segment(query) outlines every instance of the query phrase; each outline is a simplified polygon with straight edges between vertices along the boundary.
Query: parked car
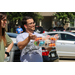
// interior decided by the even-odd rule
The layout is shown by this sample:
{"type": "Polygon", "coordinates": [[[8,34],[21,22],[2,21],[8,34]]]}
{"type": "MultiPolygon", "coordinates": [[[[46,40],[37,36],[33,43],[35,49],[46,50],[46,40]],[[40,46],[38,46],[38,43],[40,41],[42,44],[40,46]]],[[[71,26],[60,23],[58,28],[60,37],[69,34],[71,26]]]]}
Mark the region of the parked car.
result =
{"type": "Polygon", "coordinates": [[[59,61],[59,57],[58,56],[55,48],[54,48],[50,51],[44,49],[46,48],[42,47],[42,52],[43,62],[55,62],[53,61],[58,62],[59,61]]]}
{"type": "Polygon", "coordinates": [[[42,34],[45,35],[53,35],[58,34],[59,38],[56,42],[56,50],[59,57],[60,58],[75,58],[75,34],[70,32],[67,32],[57,31],[55,32],[49,32],[42,34]]]}
{"type": "Polygon", "coordinates": [[[45,30],[42,28],[44,27],[38,26],[35,27],[35,32],[40,33],[45,33],[45,30]]]}
{"type": "Polygon", "coordinates": [[[65,30],[67,31],[75,33],[75,27],[69,27],[65,30]]]}
{"type": "MultiPolygon", "coordinates": [[[[6,61],[11,62],[20,62],[20,55],[21,53],[18,47],[17,48],[17,43],[15,43],[15,42],[13,39],[13,37],[16,41],[16,38],[18,34],[14,33],[6,33],[8,34],[11,39],[12,37],[12,39],[14,43],[14,45],[11,51],[10,52],[10,56],[5,59],[5,63],[6,61]],[[13,34],[12,36],[10,35],[13,34]]],[[[44,62],[48,62],[57,61],[55,62],[59,61],[59,59],[55,49],[53,48],[50,52],[44,49],[46,48],[42,47],[42,54],[43,60],[44,62]]],[[[7,49],[7,48],[6,47],[6,49],[7,49]]]]}
{"type": "Polygon", "coordinates": [[[54,31],[64,31],[66,30],[62,27],[55,27],[51,30],[54,31]]]}

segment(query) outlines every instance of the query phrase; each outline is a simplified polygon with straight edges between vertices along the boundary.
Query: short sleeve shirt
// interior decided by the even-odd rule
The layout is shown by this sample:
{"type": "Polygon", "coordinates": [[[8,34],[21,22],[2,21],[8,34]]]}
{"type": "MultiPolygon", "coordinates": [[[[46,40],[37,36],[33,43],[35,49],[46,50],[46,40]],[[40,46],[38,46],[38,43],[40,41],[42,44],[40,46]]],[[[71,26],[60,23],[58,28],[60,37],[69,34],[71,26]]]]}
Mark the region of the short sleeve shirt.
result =
{"type": "MultiPolygon", "coordinates": [[[[33,42],[34,42],[34,40],[30,40],[30,41],[26,47],[22,49],[20,60],[23,62],[42,62],[43,61],[42,58],[42,48],[37,46],[35,46],[33,42]]],[[[26,32],[18,35],[16,40],[17,42],[18,44],[18,42],[23,41],[29,36],[29,33],[26,32]]],[[[35,35],[38,37],[42,37],[44,35],[40,34],[37,34],[39,33],[34,32],[34,36],[35,35]]]]}
{"type": "Polygon", "coordinates": [[[22,30],[23,32],[23,29],[21,28],[17,28],[16,30],[19,35],[22,30]]]}
{"type": "MultiPolygon", "coordinates": [[[[3,40],[0,42],[0,62],[4,62],[5,52],[5,48],[3,40]]],[[[8,48],[9,44],[11,44],[12,42],[12,41],[9,36],[5,33],[6,41],[7,41],[6,45],[8,48]]]]}

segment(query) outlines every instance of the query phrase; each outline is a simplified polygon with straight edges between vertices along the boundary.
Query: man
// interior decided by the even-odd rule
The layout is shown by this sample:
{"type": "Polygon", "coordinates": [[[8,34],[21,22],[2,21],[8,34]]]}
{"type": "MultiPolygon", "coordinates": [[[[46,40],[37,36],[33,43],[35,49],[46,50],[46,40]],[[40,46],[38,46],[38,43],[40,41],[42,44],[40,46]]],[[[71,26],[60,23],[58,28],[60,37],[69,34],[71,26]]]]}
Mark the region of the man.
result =
{"type": "MultiPolygon", "coordinates": [[[[42,48],[40,47],[35,46],[34,43],[33,43],[36,37],[41,37],[44,35],[34,32],[35,28],[35,23],[33,19],[34,18],[28,17],[30,16],[26,16],[22,19],[22,23],[26,30],[27,31],[23,33],[18,35],[17,38],[17,44],[20,50],[22,50],[21,53],[20,61],[21,60],[23,62],[43,62],[42,55],[42,48]]],[[[51,48],[46,48],[47,50],[51,50],[51,48]]]]}
{"type": "Polygon", "coordinates": [[[22,34],[23,30],[20,25],[19,26],[16,30],[16,33],[20,34],[21,32],[22,34]]]}
{"type": "Polygon", "coordinates": [[[7,22],[7,17],[6,13],[2,12],[0,12],[0,62],[3,62],[6,57],[9,56],[9,53],[13,46],[13,42],[12,41],[6,33],[5,31],[5,27],[7,22]],[[5,53],[5,47],[8,47],[6,51],[5,53]]]}

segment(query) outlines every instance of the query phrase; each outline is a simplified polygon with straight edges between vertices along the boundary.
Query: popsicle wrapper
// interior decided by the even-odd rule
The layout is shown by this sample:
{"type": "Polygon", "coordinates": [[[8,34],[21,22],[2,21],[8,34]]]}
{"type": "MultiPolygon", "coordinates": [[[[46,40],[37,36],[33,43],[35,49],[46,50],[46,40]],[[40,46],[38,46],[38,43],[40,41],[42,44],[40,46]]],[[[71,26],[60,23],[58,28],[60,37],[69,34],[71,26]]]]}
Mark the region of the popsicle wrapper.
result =
{"type": "Polygon", "coordinates": [[[36,46],[43,47],[56,47],[56,42],[59,37],[58,34],[52,36],[48,35],[41,37],[37,37],[34,42],[35,47],[36,46]]]}

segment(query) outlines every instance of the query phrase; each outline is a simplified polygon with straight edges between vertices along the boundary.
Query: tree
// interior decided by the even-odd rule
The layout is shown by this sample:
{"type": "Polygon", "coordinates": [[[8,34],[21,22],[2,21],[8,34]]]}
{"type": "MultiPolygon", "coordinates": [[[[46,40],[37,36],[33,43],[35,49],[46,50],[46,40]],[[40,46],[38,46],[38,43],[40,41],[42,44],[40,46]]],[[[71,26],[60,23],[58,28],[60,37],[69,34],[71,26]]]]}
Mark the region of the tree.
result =
{"type": "Polygon", "coordinates": [[[56,16],[58,21],[61,19],[62,19],[62,22],[63,24],[65,19],[65,23],[69,22],[75,18],[75,12],[58,12],[53,16],[56,16]],[[68,21],[68,19],[69,19],[69,20],[68,21]]]}
{"type": "Polygon", "coordinates": [[[7,16],[8,20],[12,21],[19,20],[20,19],[21,21],[24,16],[29,16],[34,17],[32,18],[36,21],[40,21],[38,20],[43,19],[43,15],[42,17],[38,12],[7,12],[7,14],[8,18],[7,16]]]}
{"type": "MultiPolygon", "coordinates": [[[[24,16],[31,16],[34,20],[35,21],[37,22],[41,19],[43,19],[43,15],[42,17],[38,12],[7,12],[7,18],[10,22],[11,28],[13,28],[13,32],[15,32],[15,28],[16,22],[18,19],[19,21],[20,22],[24,16]]],[[[21,26],[23,29],[25,31],[24,27],[22,26],[21,26]]],[[[21,25],[21,24],[20,23],[20,25],[21,25]]]]}

